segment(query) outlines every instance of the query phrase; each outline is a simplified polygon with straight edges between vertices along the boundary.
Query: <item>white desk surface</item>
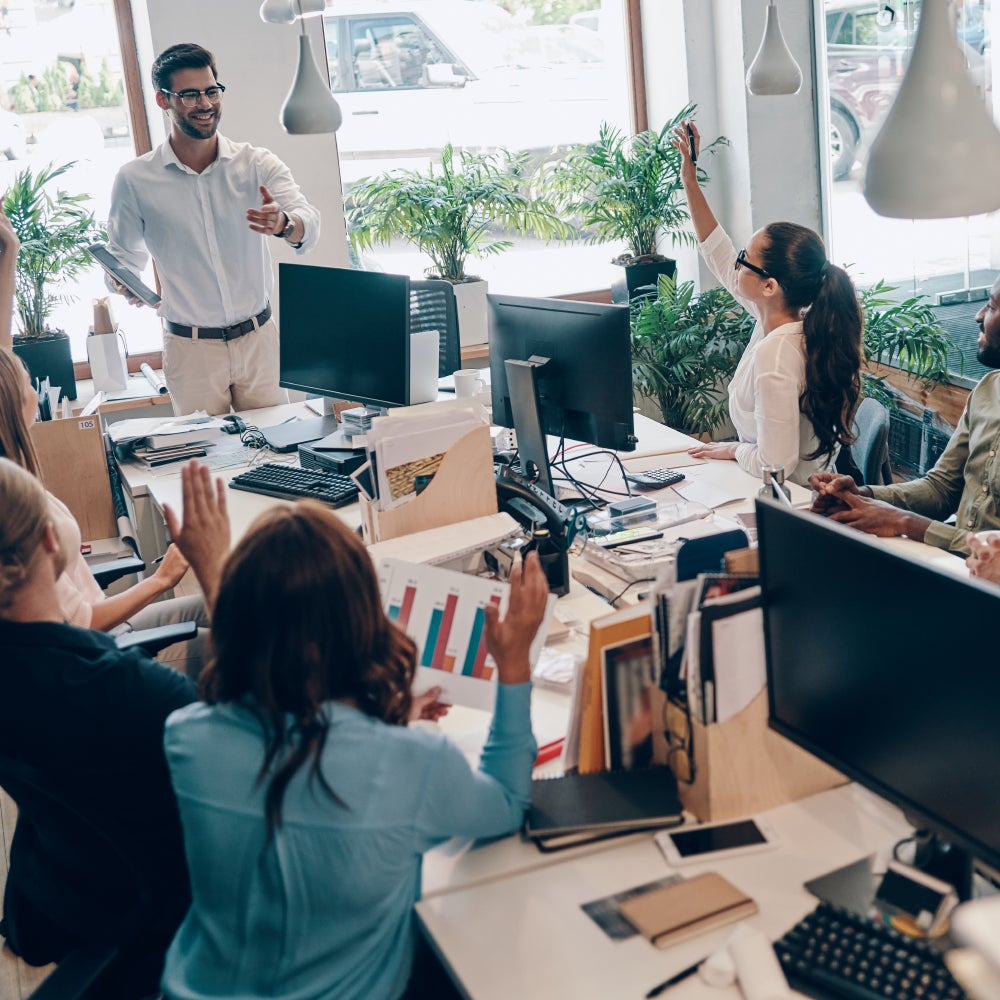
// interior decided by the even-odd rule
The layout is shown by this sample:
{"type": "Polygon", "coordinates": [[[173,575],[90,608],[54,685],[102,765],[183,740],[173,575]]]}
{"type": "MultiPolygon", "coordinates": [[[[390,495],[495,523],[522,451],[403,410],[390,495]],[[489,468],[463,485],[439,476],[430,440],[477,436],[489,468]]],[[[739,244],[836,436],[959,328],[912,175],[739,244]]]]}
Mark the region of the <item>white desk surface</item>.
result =
{"type": "MultiPolygon", "coordinates": [[[[732,928],[723,928],[661,951],[640,936],[615,943],[579,908],[583,904],[673,873],[649,835],[636,835],[622,846],[550,863],[545,867],[422,900],[416,907],[421,923],[464,993],[476,1000],[521,1000],[641,998],[651,987],[706,956],[723,943],[732,928]]],[[[713,863],[683,867],[683,876],[716,869],[755,899],[761,911],[750,922],[773,941],[811,910],[815,902],[802,883],[890,846],[910,830],[899,812],[856,785],[846,785],[775,809],[766,814],[780,841],[776,847],[713,863]]],[[[693,976],[670,992],[670,998],[735,998],[741,995],[737,987],[715,991],[693,976]]]]}

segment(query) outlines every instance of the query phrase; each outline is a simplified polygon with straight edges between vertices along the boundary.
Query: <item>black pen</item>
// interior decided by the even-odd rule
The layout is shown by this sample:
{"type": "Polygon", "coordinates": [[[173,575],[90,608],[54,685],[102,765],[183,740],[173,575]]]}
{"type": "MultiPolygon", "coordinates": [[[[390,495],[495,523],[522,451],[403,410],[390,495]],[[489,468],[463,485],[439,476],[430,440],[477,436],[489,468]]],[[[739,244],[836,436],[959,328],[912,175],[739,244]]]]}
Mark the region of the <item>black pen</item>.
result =
{"type": "Polygon", "coordinates": [[[694,133],[691,125],[687,124],[686,128],[689,144],[690,157],[693,164],[697,164],[697,155],[696,151],[694,133]]]}
{"type": "Polygon", "coordinates": [[[699,961],[675,974],[663,982],[655,986],[645,994],[646,1000],[659,996],[668,989],[694,974],[698,971],[698,970],[703,961],[699,961]]]}

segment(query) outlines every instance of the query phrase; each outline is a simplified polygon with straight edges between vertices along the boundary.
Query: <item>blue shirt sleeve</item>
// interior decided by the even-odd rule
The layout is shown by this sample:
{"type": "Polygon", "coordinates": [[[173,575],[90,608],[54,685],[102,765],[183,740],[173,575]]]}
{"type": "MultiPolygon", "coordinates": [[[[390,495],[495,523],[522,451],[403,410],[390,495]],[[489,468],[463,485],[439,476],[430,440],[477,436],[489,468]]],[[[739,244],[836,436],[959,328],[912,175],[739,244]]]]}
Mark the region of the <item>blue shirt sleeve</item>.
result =
{"type": "Polygon", "coordinates": [[[424,841],[416,847],[421,852],[453,836],[476,838],[503,836],[519,829],[530,798],[531,772],[537,749],[531,730],[530,711],[531,683],[515,685],[498,684],[495,709],[490,731],[477,771],[473,771],[459,748],[445,739],[427,770],[420,809],[415,819],[416,835],[424,841]]]}

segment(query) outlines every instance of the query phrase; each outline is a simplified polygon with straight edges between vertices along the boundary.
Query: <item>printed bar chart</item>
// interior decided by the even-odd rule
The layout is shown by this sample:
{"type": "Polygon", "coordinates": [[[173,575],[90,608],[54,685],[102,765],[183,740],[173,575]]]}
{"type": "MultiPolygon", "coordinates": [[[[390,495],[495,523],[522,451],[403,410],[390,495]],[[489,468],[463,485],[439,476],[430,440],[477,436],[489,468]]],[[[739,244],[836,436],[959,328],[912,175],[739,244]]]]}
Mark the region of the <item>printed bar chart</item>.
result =
{"type": "MultiPolygon", "coordinates": [[[[485,606],[480,606],[476,611],[468,650],[462,672],[464,676],[488,679],[492,676],[492,668],[485,665],[487,654],[485,639],[483,634],[485,625],[485,606]]],[[[492,596],[489,603],[495,606],[500,607],[500,597],[492,596]]]]}
{"type": "Polygon", "coordinates": [[[407,628],[416,592],[416,587],[411,585],[405,588],[401,604],[394,604],[389,606],[388,613],[391,620],[395,621],[405,630],[407,628]]]}

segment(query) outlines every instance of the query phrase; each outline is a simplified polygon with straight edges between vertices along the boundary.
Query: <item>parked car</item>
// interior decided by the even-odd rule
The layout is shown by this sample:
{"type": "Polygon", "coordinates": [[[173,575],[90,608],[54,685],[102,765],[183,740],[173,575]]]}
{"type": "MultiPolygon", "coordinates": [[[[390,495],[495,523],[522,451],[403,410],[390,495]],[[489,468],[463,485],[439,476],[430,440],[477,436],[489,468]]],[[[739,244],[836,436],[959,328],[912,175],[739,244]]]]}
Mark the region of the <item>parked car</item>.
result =
{"type": "MultiPolygon", "coordinates": [[[[846,178],[888,111],[900,86],[916,36],[920,10],[919,0],[898,0],[894,4],[871,0],[826,0],[826,55],[830,101],[830,157],[834,180],[846,178]]],[[[970,75],[984,95],[989,89],[989,65],[982,52],[960,36],[957,42],[963,50],[970,75]]]]}
{"type": "Polygon", "coordinates": [[[337,138],[345,181],[350,180],[352,160],[415,158],[431,156],[448,142],[458,147],[545,150],[594,139],[602,119],[624,124],[626,109],[624,81],[615,87],[598,35],[576,24],[525,27],[495,3],[479,0],[339,0],[323,17],[332,87],[345,117],[337,138]]]}

